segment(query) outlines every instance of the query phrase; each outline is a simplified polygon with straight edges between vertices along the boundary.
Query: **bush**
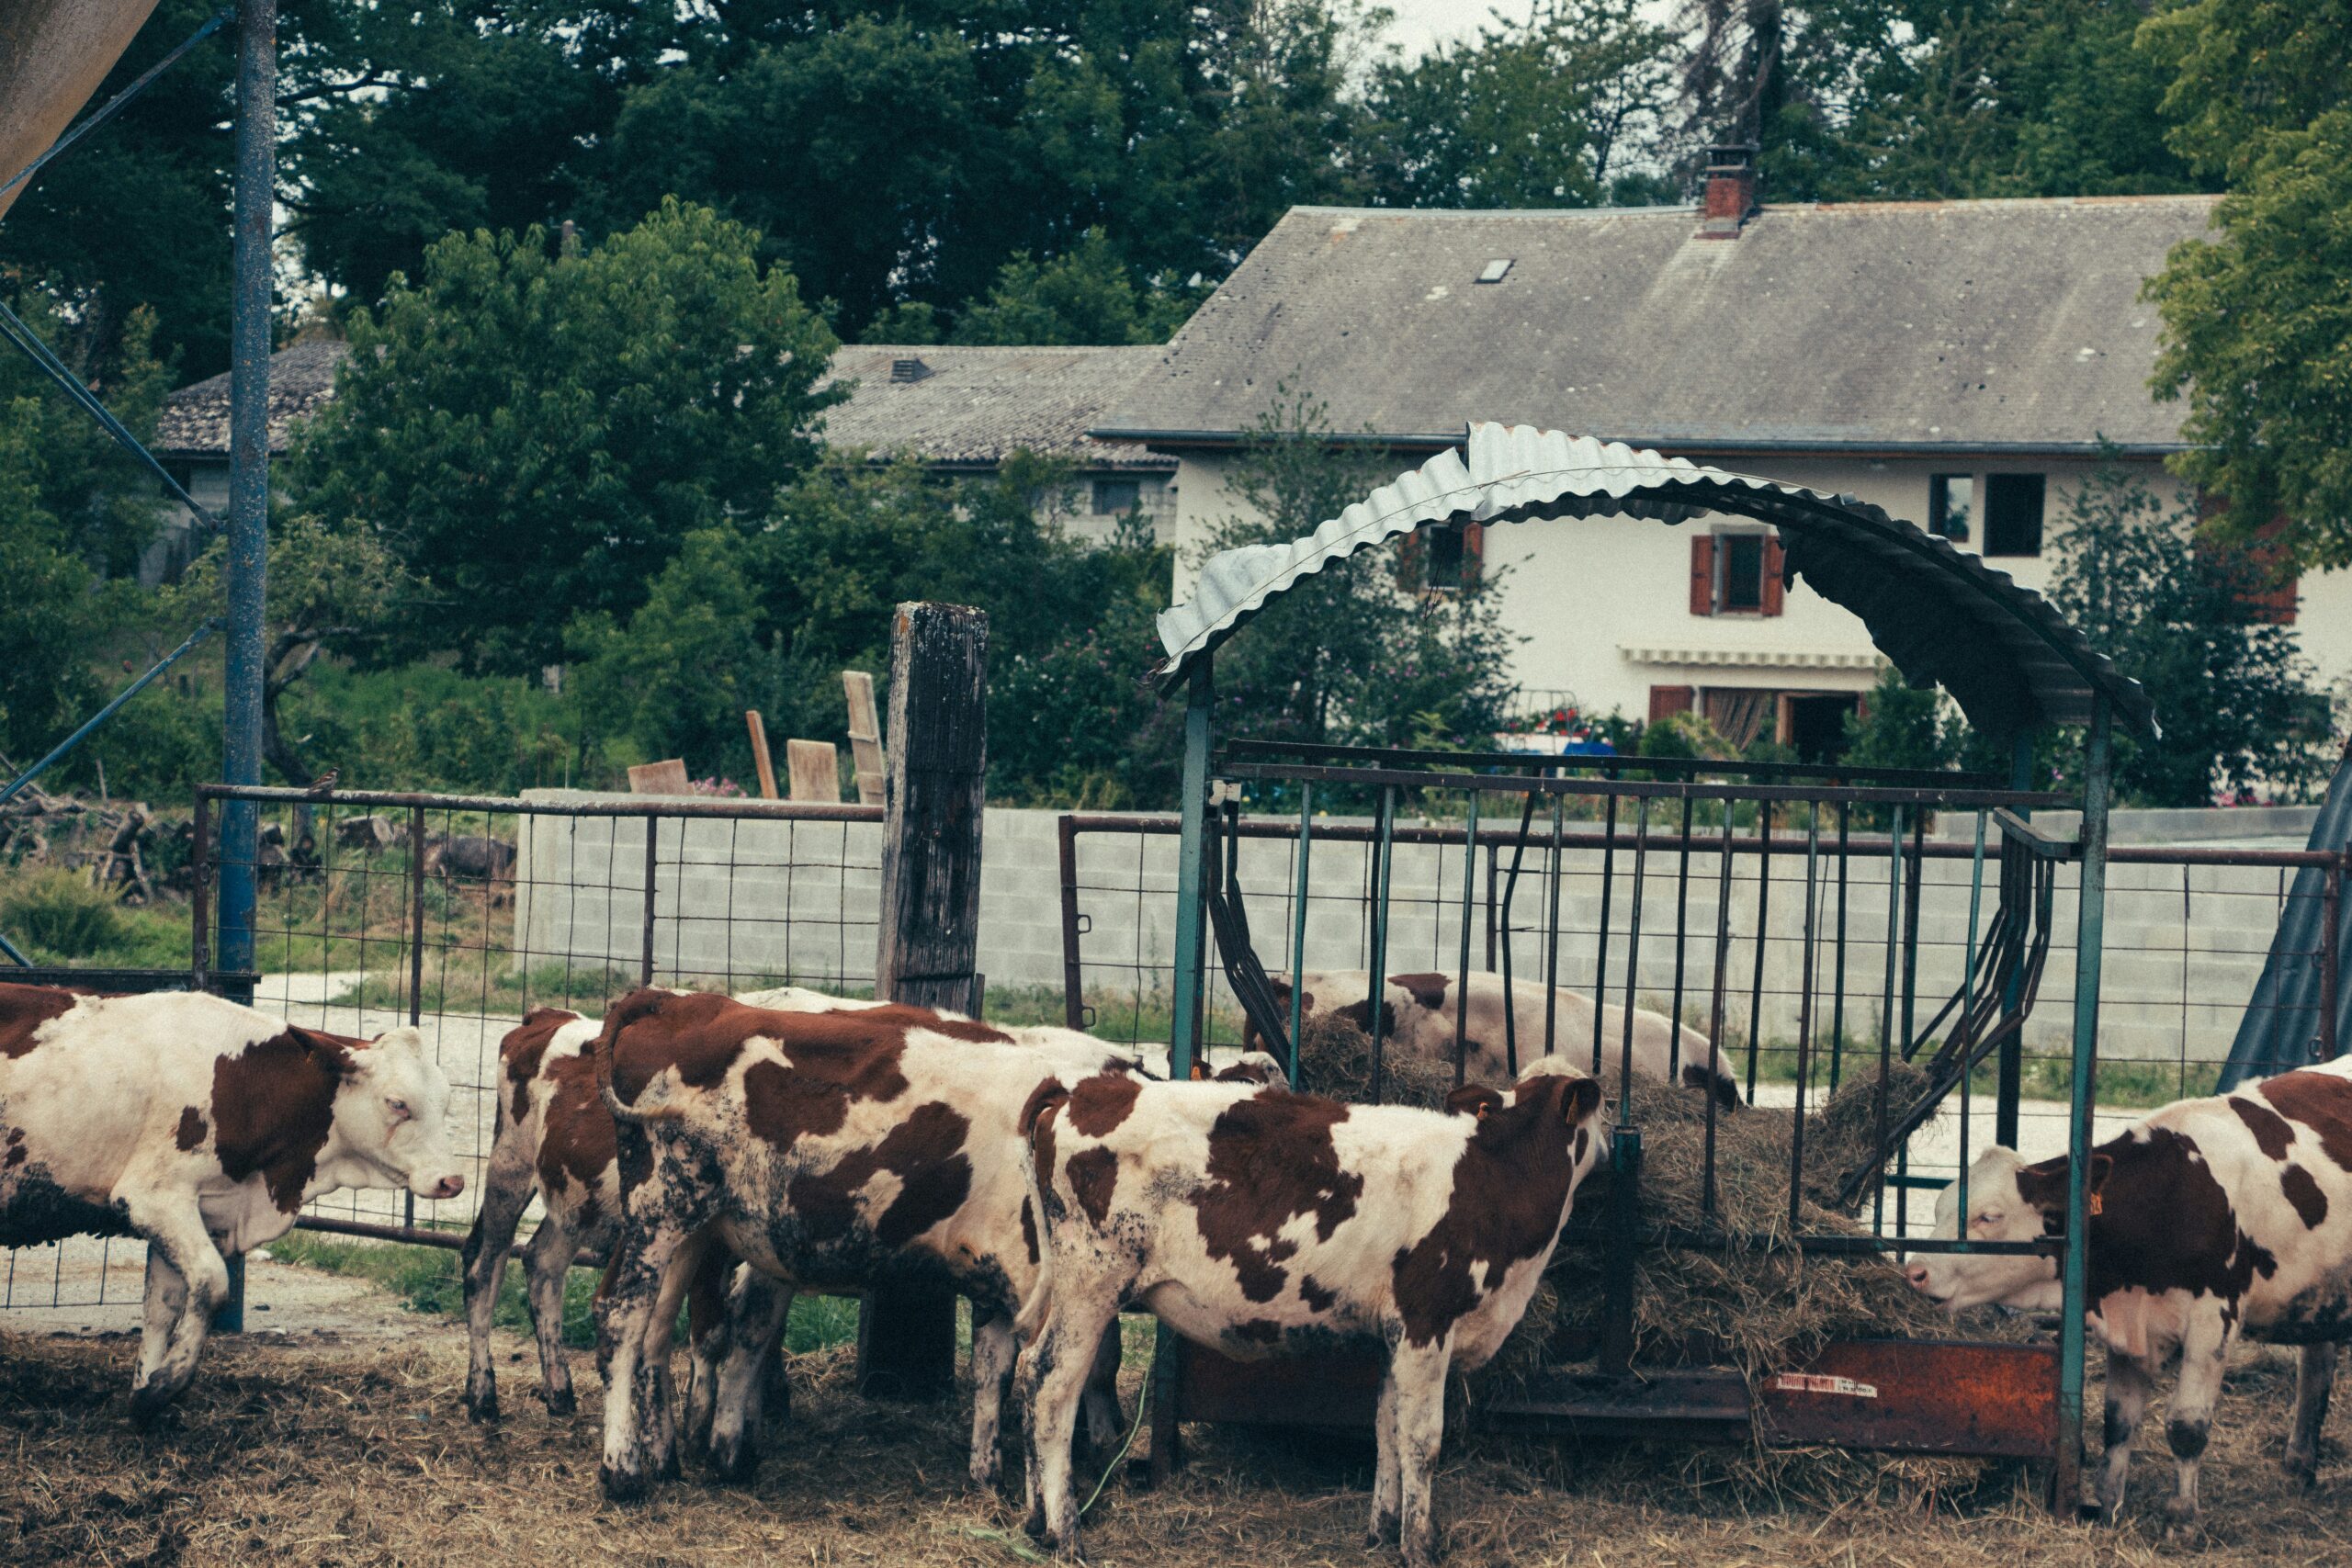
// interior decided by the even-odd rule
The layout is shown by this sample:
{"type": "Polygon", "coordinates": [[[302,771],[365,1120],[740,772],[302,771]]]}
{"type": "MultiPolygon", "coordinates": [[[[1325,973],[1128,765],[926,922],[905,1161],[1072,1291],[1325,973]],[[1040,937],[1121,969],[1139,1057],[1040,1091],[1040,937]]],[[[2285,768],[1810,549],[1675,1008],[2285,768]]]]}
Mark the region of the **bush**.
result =
{"type": "Polygon", "coordinates": [[[0,925],[28,944],[64,960],[88,958],[115,946],[123,938],[125,922],[116,898],[78,874],[63,868],[48,868],[27,874],[0,895],[0,925]]]}

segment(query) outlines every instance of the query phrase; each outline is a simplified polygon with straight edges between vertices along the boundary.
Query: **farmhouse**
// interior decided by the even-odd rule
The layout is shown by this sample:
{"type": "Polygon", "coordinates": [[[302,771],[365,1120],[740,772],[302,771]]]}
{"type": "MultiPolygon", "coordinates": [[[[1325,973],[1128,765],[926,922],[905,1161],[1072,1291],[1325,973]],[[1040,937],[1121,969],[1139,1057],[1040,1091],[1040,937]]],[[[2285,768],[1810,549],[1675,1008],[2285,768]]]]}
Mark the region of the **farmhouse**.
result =
{"type": "MultiPolygon", "coordinates": [[[[2046,587],[2069,503],[2109,443],[2126,468],[2170,495],[2162,459],[2180,447],[2181,404],[2154,402],[2147,389],[2160,321],[2139,290],[2173,245],[2205,230],[2212,201],[2205,196],[1756,207],[1746,169],[1713,169],[1704,206],[1536,212],[1294,209],[1179,333],[1095,434],[1175,457],[1179,600],[1200,547],[1224,520],[1249,513],[1231,485],[1242,438],[1286,389],[1325,403],[1333,433],[1380,446],[1400,470],[1460,438],[1471,419],[1535,423],[1860,498],[1949,537],[2033,588],[2046,587]]],[[[1778,544],[1760,524],[1714,517],[1678,529],[1599,517],[1482,531],[1473,525],[1429,552],[1426,570],[1438,592],[1481,574],[1499,581],[1505,625],[1524,639],[1515,674],[1537,700],[1642,717],[1697,707],[1736,741],[1770,735],[1811,755],[1827,749],[1883,666],[1860,622],[1800,584],[1782,591],[1778,544]]],[[[2352,678],[2352,575],[2338,572],[2280,589],[2271,613],[2294,621],[2324,682],[2352,678]]]]}
{"type": "MultiPolygon", "coordinates": [[[[1135,443],[1096,440],[1087,433],[1159,357],[1156,348],[1084,346],[847,345],[836,352],[825,385],[848,381],[852,395],[826,415],[826,435],[834,446],[865,449],[878,458],[910,457],[942,476],[991,474],[1018,451],[1066,464],[1067,481],[1037,495],[1037,509],[1082,538],[1103,538],[1130,513],[1151,525],[1172,516],[1177,460],[1135,443]]],[[[215,509],[226,506],[229,466],[229,378],[225,373],[178,389],[166,399],[152,449],[196,500],[215,509]]],[[[343,341],[295,343],[271,355],[269,433],[273,457],[285,454],[294,427],[334,396],[336,372],[350,352],[343,341]]],[[[186,563],[185,519],[166,532],[141,562],[141,580],[150,585],[172,576],[186,563]]]]}

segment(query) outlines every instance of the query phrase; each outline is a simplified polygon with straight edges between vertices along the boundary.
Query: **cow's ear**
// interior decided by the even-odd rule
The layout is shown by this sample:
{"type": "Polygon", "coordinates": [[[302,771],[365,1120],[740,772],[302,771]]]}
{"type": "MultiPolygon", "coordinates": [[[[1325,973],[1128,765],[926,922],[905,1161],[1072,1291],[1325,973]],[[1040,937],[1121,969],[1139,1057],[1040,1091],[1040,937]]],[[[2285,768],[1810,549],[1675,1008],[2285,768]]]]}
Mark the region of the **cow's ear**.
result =
{"type": "Polygon", "coordinates": [[[1597,1078],[1578,1077],[1572,1082],[1565,1096],[1565,1123],[1571,1127],[1578,1126],[1591,1118],[1599,1110],[1602,1097],[1601,1086],[1597,1078]]]}
{"type": "Polygon", "coordinates": [[[307,1055],[331,1076],[339,1078],[359,1068],[363,1065],[352,1055],[355,1048],[365,1048],[370,1042],[347,1041],[333,1035],[293,1026],[289,1031],[302,1045],[307,1055]]]}
{"type": "MultiPolygon", "coordinates": [[[[2046,1213],[2063,1217],[2068,1203],[2067,1185],[2071,1169],[2070,1157],[2060,1156],[2017,1169],[2017,1181],[2021,1198],[2029,1204],[2046,1213]]],[[[2101,1154],[2092,1155],[2090,1192],[2095,1195],[2112,1166],[2111,1156],[2101,1154]]]]}
{"type": "Polygon", "coordinates": [[[1482,1119],[1503,1105],[1503,1097],[1490,1087],[1483,1085],[1464,1085],[1452,1090],[1446,1097],[1443,1107],[1450,1114],[1469,1114],[1482,1119]]]}

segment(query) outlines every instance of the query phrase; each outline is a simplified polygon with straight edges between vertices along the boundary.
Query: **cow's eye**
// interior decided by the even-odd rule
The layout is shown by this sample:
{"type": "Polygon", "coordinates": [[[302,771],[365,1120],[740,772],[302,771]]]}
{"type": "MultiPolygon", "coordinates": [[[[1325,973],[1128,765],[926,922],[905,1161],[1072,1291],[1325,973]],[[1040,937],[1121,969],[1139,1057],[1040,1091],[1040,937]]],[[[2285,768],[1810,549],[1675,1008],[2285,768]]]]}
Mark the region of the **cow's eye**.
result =
{"type": "Polygon", "coordinates": [[[411,1114],[410,1108],[404,1100],[398,1099],[386,1099],[386,1108],[395,1121],[406,1118],[411,1114]]]}
{"type": "Polygon", "coordinates": [[[1983,1211],[1977,1215],[1975,1222],[1978,1225],[1989,1227],[1996,1224],[2000,1218],[1999,1213],[1993,1211],[1983,1211]]]}

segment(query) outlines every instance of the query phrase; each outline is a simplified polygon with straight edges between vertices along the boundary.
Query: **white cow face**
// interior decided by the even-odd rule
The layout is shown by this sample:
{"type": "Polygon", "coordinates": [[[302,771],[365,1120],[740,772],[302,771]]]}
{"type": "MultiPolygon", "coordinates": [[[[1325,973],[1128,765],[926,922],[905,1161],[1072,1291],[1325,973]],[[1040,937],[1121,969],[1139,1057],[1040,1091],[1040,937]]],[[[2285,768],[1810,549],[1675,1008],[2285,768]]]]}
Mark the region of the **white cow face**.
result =
{"type": "Polygon", "coordinates": [[[448,1080],[439,1066],[426,1054],[419,1030],[410,1027],[389,1032],[365,1048],[354,1052],[334,1104],[335,1157],[372,1168],[379,1179],[352,1185],[401,1184],[420,1199],[453,1199],[464,1190],[465,1179],[450,1145],[447,1122],[448,1080]]]}
{"type": "MultiPolygon", "coordinates": [[[[2063,1232],[2068,1161],[2064,1157],[2028,1166],[2015,1150],[1996,1146],[1984,1153],[1968,1171],[1966,1240],[2026,1243],[2063,1232]]],[[[2028,1309],[2054,1309],[2063,1303],[2056,1258],[2048,1256],[1936,1254],[1914,1259],[1905,1271],[1912,1286],[1953,1312],[1987,1303],[2028,1309]]],[[[1939,1194],[1933,1238],[1961,1239],[1960,1186],[1956,1183],[1939,1194]]],[[[2094,1156],[2094,1191],[2105,1174],[2107,1156],[2094,1156]]]]}

